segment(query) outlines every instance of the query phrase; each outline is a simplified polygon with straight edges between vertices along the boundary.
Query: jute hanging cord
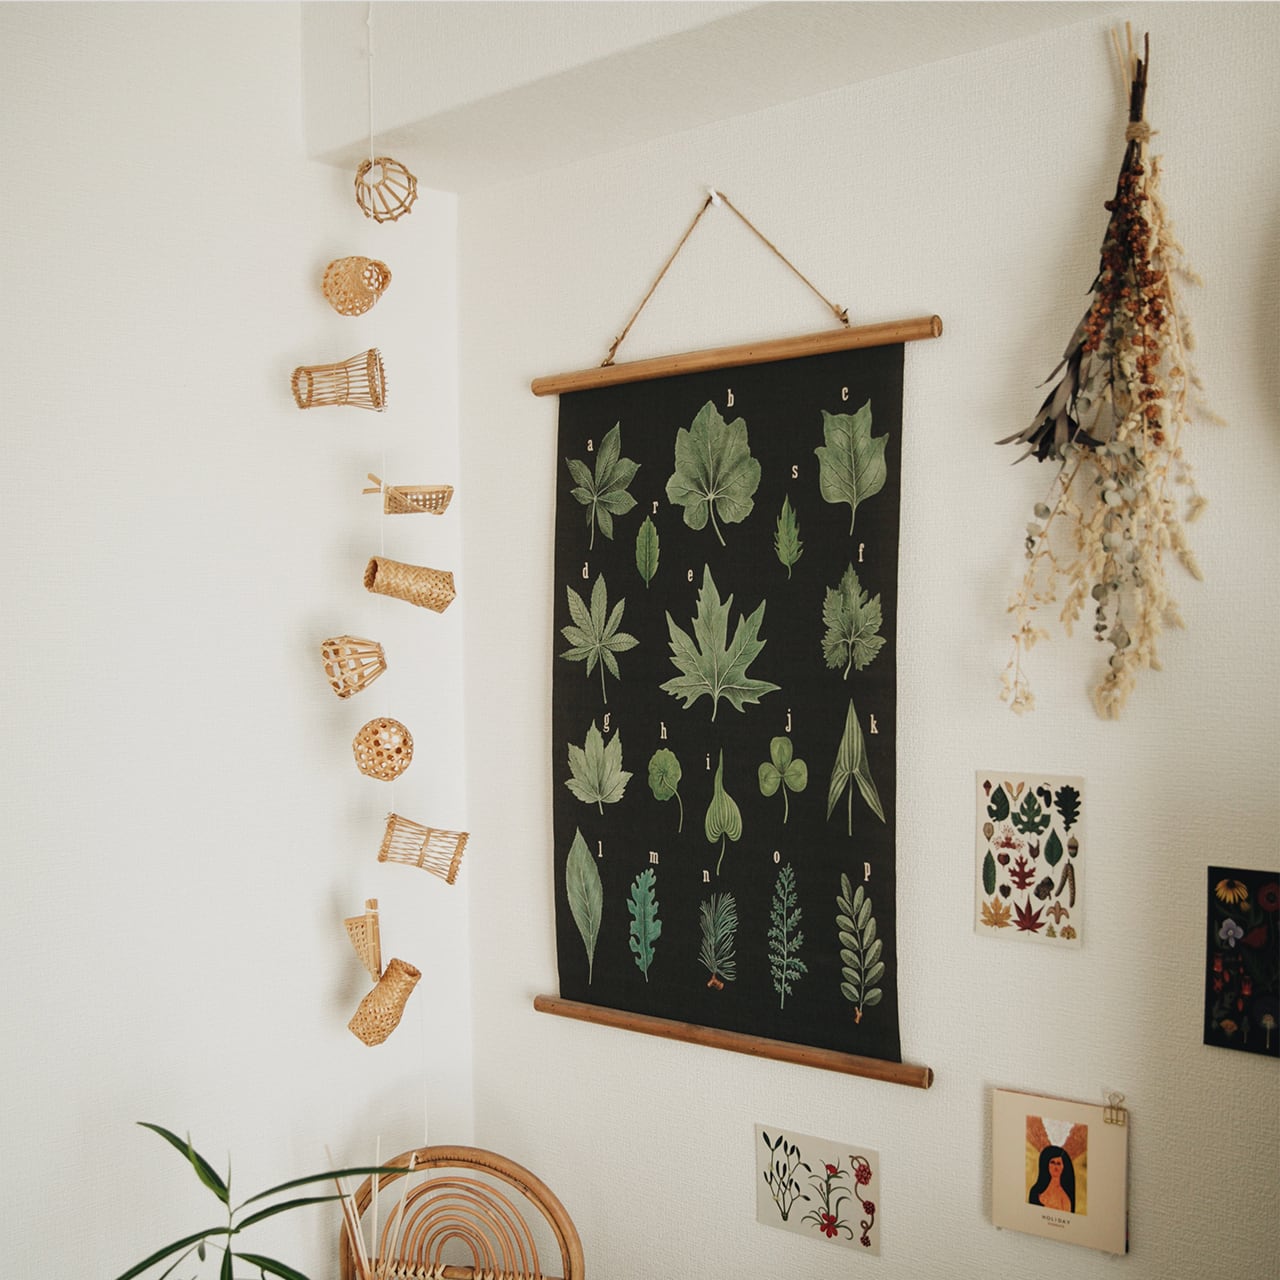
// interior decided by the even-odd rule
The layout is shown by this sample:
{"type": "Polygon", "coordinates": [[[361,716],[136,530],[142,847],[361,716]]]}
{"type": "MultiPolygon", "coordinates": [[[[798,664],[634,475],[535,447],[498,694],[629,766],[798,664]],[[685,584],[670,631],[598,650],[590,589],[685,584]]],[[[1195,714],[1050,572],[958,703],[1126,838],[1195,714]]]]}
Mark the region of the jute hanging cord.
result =
{"type": "Polygon", "coordinates": [[[600,367],[611,366],[619,348],[642,311],[649,301],[708,208],[723,205],[739,218],[825,305],[842,326],[849,328],[848,310],[832,302],[756,227],[722,192],[711,189],[690,225],[665,263],[637,309],[612,344],[600,367]]]}

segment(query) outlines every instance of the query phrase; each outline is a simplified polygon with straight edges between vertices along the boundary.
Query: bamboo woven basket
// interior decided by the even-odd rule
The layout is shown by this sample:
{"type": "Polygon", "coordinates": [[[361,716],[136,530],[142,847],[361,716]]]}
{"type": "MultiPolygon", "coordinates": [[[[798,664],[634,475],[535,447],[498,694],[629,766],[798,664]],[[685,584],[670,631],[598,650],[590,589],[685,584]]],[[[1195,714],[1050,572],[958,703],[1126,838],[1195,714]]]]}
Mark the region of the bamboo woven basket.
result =
{"type": "Polygon", "coordinates": [[[375,487],[367,487],[361,491],[365,494],[382,494],[384,499],[383,514],[443,514],[450,502],[454,491],[452,485],[420,486],[385,486],[377,475],[369,473],[368,478],[375,487]]]}
{"type": "Polygon", "coordinates": [[[377,899],[367,899],[365,914],[345,919],[344,925],[353,947],[376,984],[382,975],[379,917],[377,911],[377,899]]]}
{"type": "Polygon", "coordinates": [[[387,666],[382,646],[377,641],[346,635],[326,639],[320,647],[326,676],[338,698],[346,699],[366,688],[384,672],[387,666]]]}
{"type": "Polygon", "coordinates": [[[380,156],[363,161],[357,169],[354,182],[357,203],[366,216],[379,223],[396,220],[410,211],[417,197],[417,179],[404,165],[390,157],[380,156]]]}
{"type": "Polygon", "coordinates": [[[378,862],[392,862],[424,869],[442,878],[451,886],[455,881],[468,839],[468,833],[434,829],[392,813],[388,815],[386,828],[378,856],[378,862]]]}
{"type": "Polygon", "coordinates": [[[339,363],[296,367],[292,375],[291,385],[296,404],[301,409],[325,406],[351,406],[382,412],[386,406],[386,388],[385,371],[380,353],[375,347],[339,363]]]}
{"type": "Polygon", "coordinates": [[[384,781],[392,781],[408,768],[413,756],[413,739],[408,729],[401,723],[389,717],[383,717],[366,722],[353,741],[353,751],[358,769],[367,776],[384,781]]]}
{"type": "Polygon", "coordinates": [[[348,1024],[349,1029],[366,1045],[375,1046],[385,1041],[401,1020],[405,1006],[422,974],[416,967],[398,958],[392,958],[375,987],[365,996],[348,1024]]]}
{"type": "Polygon", "coordinates": [[[452,573],[415,565],[406,564],[378,556],[369,560],[364,575],[364,585],[368,591],[393,597],[442,613],[455,598],[456,592],[452,573]]]}
{"type": "Polygon", "coordinates": [[[346,316],[359,316],[372,309],[390,284],[391,274],[385,263],[362,256],[352,256],[333,260],[326,266],[322,282],[322,290],[330,305],[340,314],[346,316]]]}

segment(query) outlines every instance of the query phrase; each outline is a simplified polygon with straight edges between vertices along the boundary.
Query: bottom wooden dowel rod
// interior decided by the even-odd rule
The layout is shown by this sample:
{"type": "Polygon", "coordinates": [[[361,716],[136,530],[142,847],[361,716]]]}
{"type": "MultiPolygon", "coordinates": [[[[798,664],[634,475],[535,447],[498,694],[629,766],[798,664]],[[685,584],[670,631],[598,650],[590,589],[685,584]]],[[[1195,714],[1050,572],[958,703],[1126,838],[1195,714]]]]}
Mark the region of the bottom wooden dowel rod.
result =
{"type": "Polygon", "coordinates": [[[534,1010],[583,1021],[760,1057],[923,1089],[929,1088],[933,1082],[933,1071],[930,1067],[894,1062],[808,1046],[578,1002],[540,994],[534,998],[534,1010]]]}

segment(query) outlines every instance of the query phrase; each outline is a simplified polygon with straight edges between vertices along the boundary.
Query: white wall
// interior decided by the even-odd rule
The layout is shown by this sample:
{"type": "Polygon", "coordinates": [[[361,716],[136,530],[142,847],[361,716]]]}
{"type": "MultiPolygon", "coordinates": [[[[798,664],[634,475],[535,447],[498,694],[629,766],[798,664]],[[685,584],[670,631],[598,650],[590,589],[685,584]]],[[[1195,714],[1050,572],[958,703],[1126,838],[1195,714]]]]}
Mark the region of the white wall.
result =
{"type": "MultiPolygon", "coordinates": [[[[362,567],[384,538],[377,499],[359,495],[367,470],[404,483],[457,482],[455,199],[425,191],[408,220],[377,228],[355,208],[349,174],[305,162],[300,117],[299,15],[297,5],[0,5],[0,190],[3,621],[2,991],[5,1275],[114,1275],[155,1247],[220,1216],[174,1153],[132,1123],[146,1118],[190,1134],[218,1166],[231,1151],[242,1192],[327,1166],[324,1148],[357,1163],[422,1142],[425,1110],[434,1140],[467,1141],[472,1135],[466,861],[458,885],[375,860],[388,809],[440,826],[465,828],[459,647],[468,590],[459,555],[463,491],[446,517],[389,520],[384,541],[390,557],[457,569],[461,599],[442,617],[364,592],[362,567]],[[384,953],[416,962],[424,974],[399,1030],[380,1049],[365,1048],[345,1027],[368,984],[341,927],[370,895],[381,900],[384,953]],[[341,358],[377,344],[388,363],[389,411],[296,410],[288,388],[293,365],[341,358]],[[395,279],[377,309],[359,320],[336,316],[318,290],[325,263],[348,252],[385,259],[395,279]],[[320,640],[347,631],[381,639],[391,666],[378,684],[347,704],[331,695],[319,662],[320,640]],[[348,744],[366,718],[395,714],[416,734],[416,761],[394,789],[356,773],[348,744]]],[[[336,1219],[320,1211],[246,1241],[321,1276],[333,1268],[336,1219]]]]}
{"type": "MultiPolygon", "coordinates": [[[[471,868],[477,1139],[530,1164],[558,1190],[581,1228],[593,1276],[844,1275],[848,1256],[754,1224],[753,1122],[759,1121],[878,1148],[884,1164],[882,1276],[1111,1275],[1105,1256],[992,1228],[989,1219],[989,1089],[1005,1085],[1101,1102],[1103,1089],[1122,1090],[1132,1108],[1132,1280],[1270,1271],[1280,1251],[1280,1094],[1274,1062],[1200,1045],[1205,865],[1276,866],[1278,706],[1280,383],[1276,362],[1280,111],[1271,64],[1280,14],[1268,5],[1145,5],[1138,16],[1153,34],[1150,116],[1167,159],[1167,201],[1207,287],[1189,298],[1201,341],[1201,369],[1229,429],[1197,427],[1186,443],[1212,507],[1193,533],[1207,582],[1176,582],[1188,628],[1165,642],[1166,671],[1145,677],[1120,723],[1099,722],[1087,701],[1096,651],[1056,637],[1034,655],[1039,711],[1017,720],[996,699],[1009,639],[1003,608],[1020,574],[1023,526],[1045,480],[991,443],[1025,424],[1086,302],[1122,148],[1123,107],[1102,24],[1083,25],[652,143],[461,197],[462,466],[467,485],[468,780],[475,823],[492,855],[471,868]],[[570,1022],[533,1013],[532,997],[555,990],[551,826],[552,507],[556,403],[529,395],[530,378],[598,363],[710,185],[716,184],[859,322],[940,312],[945,337],[907,349],[900,616],[898,921],[903,1057],[935,1068],[936,1086],[924,1093],[570,1022]],[[1001,944],[972,933],[972,774],[985,768],[1084,774],[1090,790],[1090,944],[1073,956],[1001,944]]],[[[622,360],[819,329],[830,317],[727,213],[705,218],[623,348],[622,360]]]]}

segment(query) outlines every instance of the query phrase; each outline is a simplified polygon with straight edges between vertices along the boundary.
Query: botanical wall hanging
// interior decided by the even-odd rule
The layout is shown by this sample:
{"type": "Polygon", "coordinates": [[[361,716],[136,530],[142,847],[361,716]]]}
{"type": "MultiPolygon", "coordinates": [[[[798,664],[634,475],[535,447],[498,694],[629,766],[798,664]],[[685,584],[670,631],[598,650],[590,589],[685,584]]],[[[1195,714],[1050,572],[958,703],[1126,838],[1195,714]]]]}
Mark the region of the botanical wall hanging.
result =
{"type": "Polygon", "coordinates": [[[1204,1017],[1204,1044],[1280,1058],[1280,872],[1213,866],[1208,869],[1206,920],[1206,959],[1204,1017]]]}
{"type": "Polygon", "coordinates": [[[1187,266],[1160,194],[1160,159],[1147,154],[1152,131],[1145,118],[1150,42],[1137,57],[1130,32],[1127,53],[1115,46],[1130,107],[1125,150],[1096,277],[1090,305],[1050,380],[1057,379],[1030,427],[999,442],[1026,444],[1026,454],[1058,468],[1046,496],[1036,504],[1025,542],[1027,571],[1008,609],[1014,620],[1013,652],[1002,679],[1002,698],[1019,714],[1035,707],[1025,666],[1026,654],[1049,633],[1039,622],[1043,610],[1056,607],[1067,635],[1086,610],[1092,611],[1094,638],[1108,649],[1107,665],[1092,695],[1098,714],[1113,719],[1122,710],[1142,669],[1160,669],[1158,642],[1164,628],[1183,625],[1166,578],[1173,558],[1194,578],[1202,576],[1184,531],[1205,506],[1183,451],[1183,432],[1194,416],[1216,421],[1197,393],[1201,385],[1190,364],[1191,334],[1178,283],[1199,283],[1187,266]]]}

